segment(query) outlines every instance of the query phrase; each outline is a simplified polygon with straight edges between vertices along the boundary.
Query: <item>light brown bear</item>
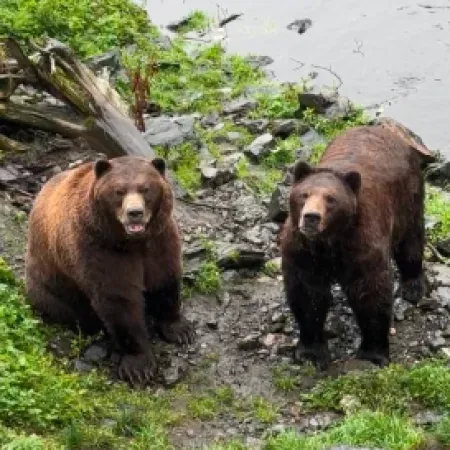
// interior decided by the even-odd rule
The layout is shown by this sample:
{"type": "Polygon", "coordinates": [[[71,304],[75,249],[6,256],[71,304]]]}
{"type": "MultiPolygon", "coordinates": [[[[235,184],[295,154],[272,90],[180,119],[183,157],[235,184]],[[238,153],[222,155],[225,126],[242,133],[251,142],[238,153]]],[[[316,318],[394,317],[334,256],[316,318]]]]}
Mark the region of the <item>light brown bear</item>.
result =
{"type": "Polygon", "coordinates": [[[391,257],[395,260],[400,273],[403,296],[411,302],[416,302],[423,296],[425,285],[423,270],[424,226],[424,184],[421,171],[426,149],[412,145],[405,134],[388,124],[381,126],[358,127],[342,133],[329,144],[317,167],[313,168],[303,161],[294,166],[294,183],[290,195],[290,211],[281,236],[282,266],[287,301],[300,329],[300,340],[294,356],[299,360],[311,360],[322,368],[326,368],[330,359],[324,328],[327,313],[332,300],[330,289],[332,283],[340,283],[353,310],[362,334],[362,341],[356,357],[384,366],[390,361],[389,336],[393,298],[393,280],[391,257]]]}
{"type": "Polygon", "coordinates": [[[157,158],[152,161],[137,157],[127,156],[87,163],[52,177],[43,187],[36,199],[30,214],[26,260],[26,290],[32,306],[44,319],[90,334],[103,330],[110,336],[122,355],[118,372],[121,379],[132,381],[148,381],[154,376],[157,365],[149,340],[146,317],[153,318],[158,330],[166,340],[180,344],[192,342],[194,337],[193,325],[181,315],[180,287],[182,274],[181,243],[177,225],[173,217],[173,194],[165,175],[165,161],[157,158]]]}

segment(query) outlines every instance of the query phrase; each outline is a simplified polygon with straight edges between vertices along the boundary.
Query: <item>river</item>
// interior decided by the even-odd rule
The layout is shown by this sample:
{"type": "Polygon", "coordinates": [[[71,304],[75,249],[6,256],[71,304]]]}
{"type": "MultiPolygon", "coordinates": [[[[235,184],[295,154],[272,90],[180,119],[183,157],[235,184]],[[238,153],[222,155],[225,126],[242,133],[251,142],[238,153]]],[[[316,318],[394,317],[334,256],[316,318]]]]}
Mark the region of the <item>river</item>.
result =
{"type": "Polygon", "coordinates": [[[450,0],[399,1],[395,0],[219,0],[147,0],[146,7],[153,22],[161,27],[178,20],[197,8],[216,18],[222,19],[231,14],[243,13],[241,17],[226,26],[227,35],[226,50],[244,55],[249,53],[269,56],[275,60],[269,67],[280,81],[297,81],[314,71],[318,72],[317,83],[331,85],[338,79],[326,70],[312,67],[321,66],[330,69],[342,79],[341,93],[373,112],[382,104],[383,114],[399,120],[419,135],[430,148],[441,151],[446,157],[450,157],[450,141],[447,135],[450,120],[450,0]],[[309,18],[313,25],[302,34],[286,28],[293,20],[309,18]]]}

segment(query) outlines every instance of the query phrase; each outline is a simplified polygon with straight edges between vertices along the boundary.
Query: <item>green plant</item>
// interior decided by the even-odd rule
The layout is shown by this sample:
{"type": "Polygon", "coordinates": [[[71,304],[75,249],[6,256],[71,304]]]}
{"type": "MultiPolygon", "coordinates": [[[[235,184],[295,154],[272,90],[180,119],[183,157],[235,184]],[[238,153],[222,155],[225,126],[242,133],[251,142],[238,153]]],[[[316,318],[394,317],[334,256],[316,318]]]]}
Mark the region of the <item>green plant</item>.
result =
{"type": "Polygon", "coordinates": [[[436,221],[436,224],[427,232],[429,240],[433,242],[447,238],[450,234],[450,199],[445,196],[442,192],[427,185],[426,194],[426,214],[436,221]]]}

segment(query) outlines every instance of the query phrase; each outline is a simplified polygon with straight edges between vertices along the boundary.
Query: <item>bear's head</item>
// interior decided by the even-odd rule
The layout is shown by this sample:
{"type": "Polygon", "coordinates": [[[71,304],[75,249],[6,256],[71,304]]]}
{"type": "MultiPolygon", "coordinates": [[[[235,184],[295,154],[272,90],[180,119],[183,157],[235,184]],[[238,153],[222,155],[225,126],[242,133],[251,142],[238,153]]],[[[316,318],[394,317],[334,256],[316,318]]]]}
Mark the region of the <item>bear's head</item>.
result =
{"type": "Polygon", "coordinates": [[[103,223],[107,222],[110,231],[116,230],[122,236],[137,238],[144,236],[149,233],[159,233],[163,229],[172,213],[173,205],[173,196],[172,191],[165,177],[166,162],[160,158],[149,160],[138,157],[125,156],[107,160],[102,159],[95,162],[93,167],[95,179],[93,185],[92,193],[97,211],[103,223]]]}
{"type": "Polygon", "coordinates": [[[361,184],[360,172],[352,171],[342,174],[327,169],[315,168],[311,167],[308,163],[301,161],[294,166],[293,174],[294,178],[294,184],[291,190],[289,200],[290,218],[293,229],[298,231],[309,240],[313,240],[317,238],[324,238],[328,239],[333,236],[339,236],[351,223],[357,211],[358,197],[361,184]]]}

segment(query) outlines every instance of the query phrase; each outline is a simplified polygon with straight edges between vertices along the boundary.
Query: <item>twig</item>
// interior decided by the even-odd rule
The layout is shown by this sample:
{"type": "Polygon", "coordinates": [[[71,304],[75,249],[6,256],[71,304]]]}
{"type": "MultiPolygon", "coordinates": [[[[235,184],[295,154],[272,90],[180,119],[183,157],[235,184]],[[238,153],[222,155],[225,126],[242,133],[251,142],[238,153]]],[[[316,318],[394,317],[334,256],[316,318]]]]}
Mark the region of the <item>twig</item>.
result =
{"type": "Polygon", "coordinates": [[[337,78],[340,84],[336,87],[336,91],[337,90],[343,85],[343,82],[340,76],[330,68],[318,65],[312,65],[313,68],[322,69],[327,71],[331,74],[337,78]]]}
{"type": "Polygon", "coordinates": [[[425,4],[418,4],[419,7],[427,9],[450,9],[450,6],[440,5],[435,5],[437,6],[425,4]]]}
{"type": "Polygon", "coordinates": [[[357,48],[353,50],[353,53],[358,53],[362,55],[363,57],[365,56],[363,52],[361,50],[363,46],[363,44],[362,42],[357,40],[358,39],[354,39],[355,43],[357,46],[357,48]]]}
{"type": "Polygon", "coordinates": [[[299,64],[300,65],[292,70],[298,70],[302,69],[305,65],[306,64],[302,62],[293,58],[289,58],[293,61],[299,64]]]}
{"type": "Polygon", "coordinates": [[[204,207],[212,209],[217,209],[231,211],[236,209],[232,207],[231,207],[216,205],[205,203],[193,201],[182,198],[178,199],[178,200],[186,204],[199,207],[204,207]]]}
{"type": "Polygon", "coordinates": [[[218,26],[221,27],[222,27],[231,22],[237,19],[243,15],[242,13],[238,14],[233,14],[228,17],[224,19],[219,21],[218,26]]]}
{"type": "Polygon", "coordinates": [[[446,265],[450,265],[450,259],[443,256],[440,253],[431,243],[427,242],[426,246],[428,247],[432,254],[439,263],[446,265]]]}
{"type": "Polygon", "coordinates": [[[4,150],[8,152],[13,152],[11,153],[19,152],[24,153],[28,151],[29,149],[27,146],[21,143],[11,139],[5,136],[0,134],[0,151],[4,150]]]}

